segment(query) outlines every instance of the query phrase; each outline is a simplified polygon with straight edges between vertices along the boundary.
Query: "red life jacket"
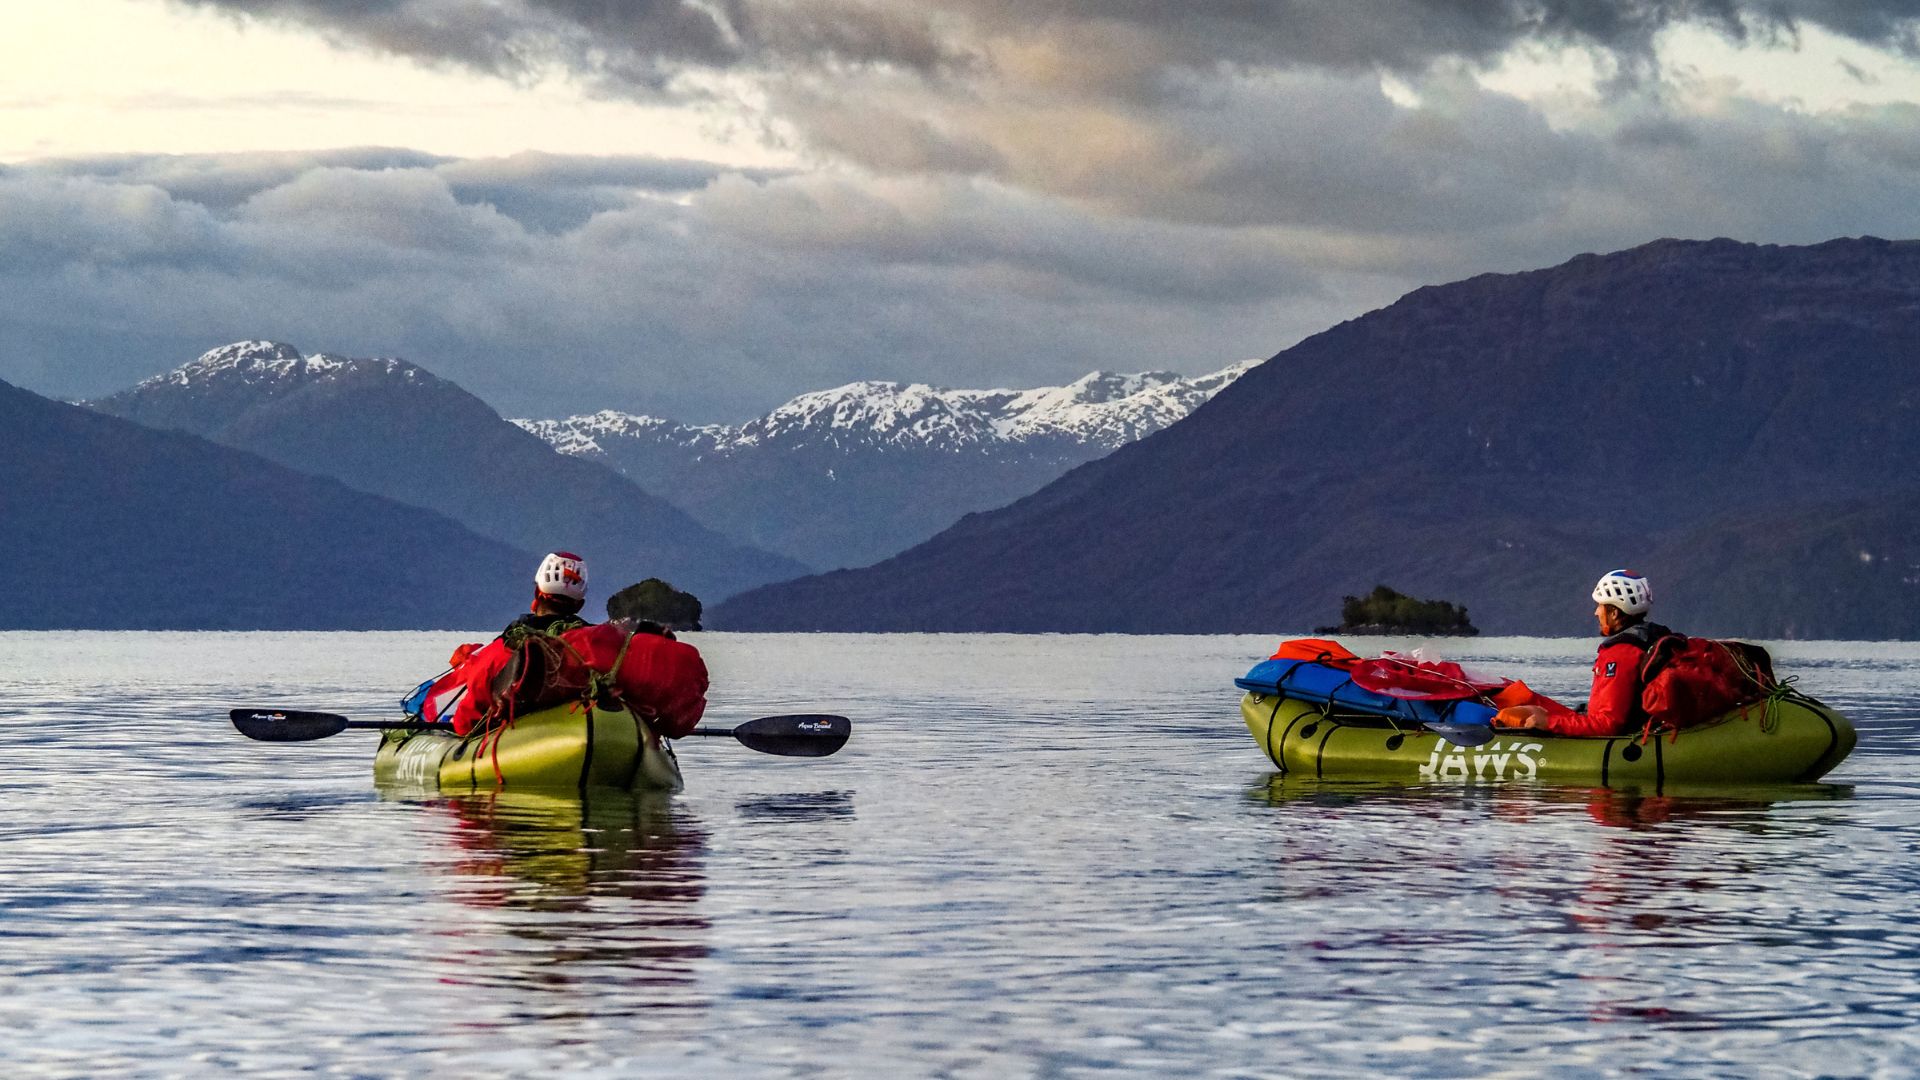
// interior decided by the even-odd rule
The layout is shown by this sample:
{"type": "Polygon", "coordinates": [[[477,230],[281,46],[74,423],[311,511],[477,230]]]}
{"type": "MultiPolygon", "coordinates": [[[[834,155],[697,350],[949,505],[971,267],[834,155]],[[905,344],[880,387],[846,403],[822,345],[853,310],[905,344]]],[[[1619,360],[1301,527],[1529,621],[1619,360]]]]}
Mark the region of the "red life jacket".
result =
{"type": "Polygon", "coordinates": [[[1759,646],[1741,642],[1688,637],[1672,633],[1655,641],[1648,649],[1641,666],[1641,710],[1646,714],[1646,731],[1674,731],[1708,722],[1739,708],[1764,700],[1776,684],[1770,656],[1759,646]]]}

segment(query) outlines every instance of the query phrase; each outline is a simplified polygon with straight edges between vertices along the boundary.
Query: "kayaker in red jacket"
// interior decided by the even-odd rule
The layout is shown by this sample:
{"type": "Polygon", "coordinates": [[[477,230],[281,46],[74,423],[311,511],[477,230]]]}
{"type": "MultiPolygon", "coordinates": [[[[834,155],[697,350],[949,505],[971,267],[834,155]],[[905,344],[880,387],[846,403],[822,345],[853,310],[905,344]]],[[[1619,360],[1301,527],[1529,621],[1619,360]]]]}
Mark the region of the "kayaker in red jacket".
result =
{"type": "Polygon", "coordinates": [[[1564,735],[1605,736],[1622,734],[1642,726],[1640,670],[1648,647],[1673,631],[1646,618],[1652,604],[1649,580],[1634,571],[1621,569],[1603,575],[1593,590],[1594,614],[1603,637],[1594,663],[1592,689],[1584,710],[1569,709],[1545,698],[1501,710],[1493,720],[1495,727],[1545,731],[1564,735]]]}
{"type": "Polygon", "coordinates": [[[534,574],[535,587],[529,613],[516,618],[499,637],[484,645],[461,645],[450,658],[454,669],[446,678],[464,688],[450,710],[437,719],[452,723],[457,734],[466,734],[492,704],[491,684],[513,657],[515,630],[556,636],[568,630],[591,625],[578,615],[584,606],[587,589],[587,570],[583,558],[571,552],[558,551],[547,554],[534,574]]]}
{"type": "Polygon", "coordinates": [[[452,659],[454,669],[434,684],[427,699],[441,703],[440,714],[426,718],[452,724],[455,734],[466,735],[495,708],[497,683],[531,634],[560,638],[565,647],[557,651],[525,648],[529,670],[522,670],[523,694],[547,693],[561,686],[584,691],[593,672],[611,676],[611,688],[628,707],[653,721],[656,732],[673,739],[693,729],[704,711],[708,674],[698,651],[656,624],[627,622],[593,625],[578,616],[586,597],[586,567],[579,555],[556,551],[545,558],[535,576],[536,589],[531,613],[513,621],[501,636],[483,646],[462,646],[452,659]]]}
{"type": "Polygon", "coordinates": [[[579,615],[584,605],[587,588],[587,572],[584,560],[578,555],[565,551],[548,553],[535,573],[535,589],[529,613],[519,617],[509,624],[509,630],[516,626],[551,635],[591,624],[579,615]]]}

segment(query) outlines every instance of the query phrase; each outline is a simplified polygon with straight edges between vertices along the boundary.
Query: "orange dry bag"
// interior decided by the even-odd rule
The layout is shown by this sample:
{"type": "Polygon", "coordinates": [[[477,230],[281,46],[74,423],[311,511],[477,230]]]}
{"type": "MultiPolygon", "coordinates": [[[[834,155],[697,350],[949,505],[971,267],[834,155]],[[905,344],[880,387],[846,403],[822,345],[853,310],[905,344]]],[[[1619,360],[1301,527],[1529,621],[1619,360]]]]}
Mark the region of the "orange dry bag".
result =
{"type": "Polygon", "coordinates": [[[1283,641],[1271,659],[1279,659],[1311,662],[1339,668],[1349,668],[1358,662],[1361,658],[1333,640],[1308,638],[1283,641]]]}

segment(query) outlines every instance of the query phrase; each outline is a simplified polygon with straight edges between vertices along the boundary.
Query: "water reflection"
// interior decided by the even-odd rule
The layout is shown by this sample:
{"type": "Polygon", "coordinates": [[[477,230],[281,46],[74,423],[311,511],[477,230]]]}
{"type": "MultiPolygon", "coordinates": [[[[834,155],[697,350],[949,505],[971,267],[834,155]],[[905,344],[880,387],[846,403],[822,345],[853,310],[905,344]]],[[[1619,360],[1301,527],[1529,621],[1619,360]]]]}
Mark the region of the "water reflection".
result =
{"type": "Polygon", "coordinates": [[[776,822],[818,822],[853,819],[854,815],[853,792],[836,790],[822,792],[756,796],[740,800],[735,807],[743,819],[776,822]]]}
{"type": "MultiPolygon", "coordinates": [[[[1438,969],[1428,977],[1466,1000],[1492,1000],[1512,1023],[1546,1025],[1631,1023],[1717,1031],[1757,1026],[1838,1024],[1847,1008],[1804,987],[1809,978],[1834,978],[1841,950],[1858,945],[1860,914],[1819,854],[1851,811],[1852,787],[1820,784],[1703,788],[1664,792],[1517,786],[1465,788],[1275,778],[1248,791],[1252,803],[1285,826],[1264,849],[1269,899],[1314,929],[1305,945],[1315,961],[1348,970],[1370,963],[1384,967],[1415,958],[1438,969]]],[[[1920,959],[1914,938],[1873,934],[1874,961],[1905,970],[1920,959]]],[[[1908,982],[1896,1003],[1904,1011],[1917,1001],[1908,982]]]]}
{"type": "MultiPolygon", "coordinates": [[[[1226,682],[1272,642],[1207,638],[711,635],[700,644],[730,698],[769,712],[821,708],[886,718],[828,761],[783,761],[705,740],[688,754],[689,792],[668,802],[605,792],[579,797],[369,795],[369,742],[352,736],[283,748],[241,740],[223,718],[233,703],[312,703],[365,717],[391,713],[389,694],[457,637],[345,635],[45,635],[0,642],[1,743],[17,764],[0,783],[0,930],[4,1076],[294,1075],[837,1076],[1783,1076],[1912,1074],[1920,1029],[1920,645],[1821,644],[1782,659],[1861,728],[1861,747],[1833,777],[1855,787],[1649,794],[1268,783],[1269,767],[1238,722],[1226,682]],[[1819,658],[1881,657],[1872,671],[1819,658]]],[[[1585,690],[1592,642],[1484,643],[1544,690],[1585,690]]]]}
{"type": "Polygon", "coordinates": [[[1841,801],[1853,798],[1853,785],[1811,783],[1767,785],[1668,785],[1657,791],[1628,788],[1588,788],[1542,785],[1482,785],[1411,784],[1372,780],[1328,780],[1277,774],[1249,791],[1249,798],[1273,808],[1354,806],[1366,802],[1431,811],[1479,809],[1502,821],[1528,821],[1537,816],[1557,816],[1573,808],[1583,809],[1589,821],[1605,826],[1633,829],[1675,821],[1699,821],[1731,827],[1752,827],[1762,823],[1766,811],[1780,804],[1841,801]]]}
{"type": "MultiPolygon", "coordinates": [[[[1493,897],[1536,915],[1558,911],[1565,927],[1589,927],[1618,915],[1624,932],[1654,931],[1688,919],[1704,892],[1746,893],[1806,876],[1806,844],[1818,843],[1831,823],[1783,808],[1851,800],[1851,786],[1818,784],[1709,788],[1654,794],[1631,790],[1507,785],[1467,787],[1274,778],[1248,792],[1255,804],[1284,811],[1286,830],[1273,847],[1273,895],[1288,902],[1399,892],[1421,901],[1493,897]]],[[[1708,903],[1715,919],[1728,914],[1708,903]]]]}
{"type": "Polygon", "coordinates": [[[477,983],[511,983],[563,990],[587,982],[660,987],[690,984],[695,964],[709,955],[710,924],[697,907],[705,891],[706,832],[667,795],[608,790],[567,796],[506,791],[439,798],[422,808],[451,822],[452,856],[433,868],[451,879],[450,894],[461,906],[487,913],[449,931],[468,955],[477,983]],[[475,927],[498,928],[507,938],[492,944],[471,934],[475,927]]]}
{"type": "Polygon", "coordinates": [[[1691,821],[1757,832],[1764,831],[1766,812],[1781,804],[1841,801],[1853,797],[1852,785],[1797,784],[1749,787],[1677,787],[1669,785],[1657,794],[1634,789],[1571,789],[1541,793],[1544,800],[1583,804],[1589,818],[1599,825],[1640,830],[1670,822],[1691,821]]]}

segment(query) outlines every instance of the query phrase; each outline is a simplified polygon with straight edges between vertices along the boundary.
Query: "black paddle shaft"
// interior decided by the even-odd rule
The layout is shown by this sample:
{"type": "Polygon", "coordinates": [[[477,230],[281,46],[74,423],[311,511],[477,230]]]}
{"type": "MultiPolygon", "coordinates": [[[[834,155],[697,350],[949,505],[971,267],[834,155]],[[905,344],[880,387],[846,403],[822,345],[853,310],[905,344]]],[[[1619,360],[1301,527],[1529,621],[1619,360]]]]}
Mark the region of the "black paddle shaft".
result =
{"type": "MultiPolygon", "coordinates": [[[[778,756],[823,757],[837,752],[849,739],[852,725],[847,717],[828,714],[792,714],[757,718],[730,729],[698,727],[690,735],[731,737],[753,750],[778,756]]],[[[416,730],[420,731],[451,730],[449,725],[424,723],[414,720],[384,721],[358,721],[333,713],[262,708],[230,710],[230,719],[237,730],[251,740],[274,742],[306,742],[327,738],[353,728],[416,730]]]]}
{"type": "Polygon", "coordinates": [[[241,734],[256,741],[285,742],[313,741],[330,737],[350,728],[390,729],[395,728],[422,730],[447,729],[448,725],[433,725],[411,720],[391,721],[356,721],[337,714],[298,710],[264,709],[234,709],[229,711],[232,723],[241,734]]]}

